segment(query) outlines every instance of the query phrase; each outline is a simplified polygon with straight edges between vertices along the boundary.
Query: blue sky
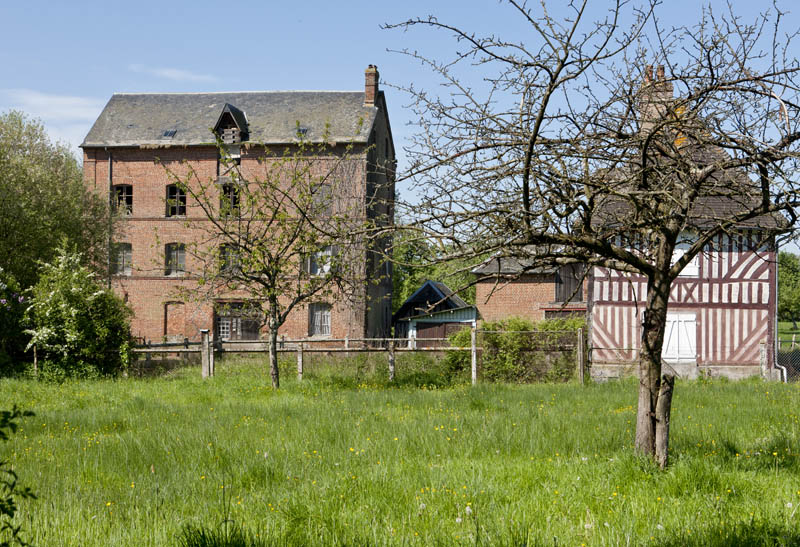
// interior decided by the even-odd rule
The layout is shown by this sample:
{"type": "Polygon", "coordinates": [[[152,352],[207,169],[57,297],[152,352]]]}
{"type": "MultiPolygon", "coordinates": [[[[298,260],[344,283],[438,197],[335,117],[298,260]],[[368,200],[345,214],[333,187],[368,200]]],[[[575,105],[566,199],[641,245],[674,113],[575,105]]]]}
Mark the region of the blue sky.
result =
{"type": "MultiPolygon", "coordinates": [[[[484,34],[494,33],[525,39],[524,27],[520,18],[494,0],[453,0],[386,2],[351,0],[337,2],[310,0],[297,2],[173,0],[103,1],[94,0],[70,2],[31,0],[24,2],[3,2],[0,11],[4,29],[0,59],[5,75],[0,86],[0,110],[20,109],[41,120],[53,138],[67,142],[76,149],[113,92],[169,92],[296,89],[362,90],[366,65],[378,64],[388,101],[394,134],[403,168],[402,148],[409,138],[407,98],[389,85],[431,86],[434,81],[428,71],[407,57],[387,51],[408,48],[433,56],[450,55],[458,47],[447,34],[416,31],[381,30],[381,24],[430,15],[484,34]]],[[[700,14],[700,3],[692,0],[667,0],[662,14],[665,24],[691,24],[700,14]]],[[[736,0],[737,8],[750,15],[767,4],[736,0]]],[[[591,4],[596,14],[608,8],[608,1],[596,1],[591,4]]],[[[549,2],[557,12],[566,0],[549,2]]],[[[726,3],[716,0],[712,4],[721,10],[726,3]]]]}

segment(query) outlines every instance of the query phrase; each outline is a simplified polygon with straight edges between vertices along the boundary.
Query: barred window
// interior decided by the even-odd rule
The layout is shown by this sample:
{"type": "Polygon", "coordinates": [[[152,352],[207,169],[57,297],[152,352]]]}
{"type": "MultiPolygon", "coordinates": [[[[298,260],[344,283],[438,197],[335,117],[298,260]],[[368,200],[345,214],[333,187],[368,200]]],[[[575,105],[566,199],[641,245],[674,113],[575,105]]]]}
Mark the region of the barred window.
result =
{"type": "Polygon", "coordinates": [[[309,305],[309,336],[330,336],[331,330],[331,307],[329,304],[319,303],[314,303],[309,305]]]}
{"type": "Polygon", "coordinates": [[[166,216],[169,217],[186,215],[186,192],[176,184],[171,184],[166,187],[167,192],[166,201],[166,216]]]}
{"type": "Polygon", "coordinates": [[[185,270],[185,246],[181,243],[170,243],[165,245],[165,276],[179,276],[184,274],[185,270]]]}
{"type": "Polygon", "coordinates": [[[131,243],[116,243],[112,245],[111,254],[111,273],[117,275],[131,275],[132,269],[132,247],[131,243]]]}
{"type": "Polygon", "coordinates": [[[222,341],[233,340],[258,340],[261,322],[258,308],[247,303],[243,302],[218,302],[215,306],[215,320],[216,334],[215,338],[222,341]]]}
{"type": "Polygon", "coordinates": [[[114,198],[112,203],[115,211],[126,216],[132,214],[133,203],[132,186],[127,184],[113,185],[114,198]]]}

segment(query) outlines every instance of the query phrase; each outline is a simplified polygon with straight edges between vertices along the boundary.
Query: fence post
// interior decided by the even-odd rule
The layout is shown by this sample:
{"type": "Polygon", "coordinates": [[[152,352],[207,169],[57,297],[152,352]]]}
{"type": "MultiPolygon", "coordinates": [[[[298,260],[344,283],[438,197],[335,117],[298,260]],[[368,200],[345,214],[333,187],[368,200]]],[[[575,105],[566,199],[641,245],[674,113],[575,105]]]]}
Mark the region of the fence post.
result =
{"type": "Polygon", "coordinates": [[[211,377],[215,376],[215,364],[214,345],[213,334],[209,333],[208,342],[208,348],[209,370],[209,374],[211,377]]]}
{"type": "Polygon", "coordinates": [[[208,350],[208,345],[209,333],[208,329],[200,329],[201,337],[201,375],[204,379],[209,377],[210,373],[209,359],[208,350]]]}
{"type": "Polygon", "coordinates": [[[797,333],[793,333],[792,335],[791,348],[793,350],[795,346],[796,334],[797,333]]]}
{"type": "Polygon", "coordinates": [[[298,381],[302,381],[303,377],[303,346],[304,346],[302,342],[300,342],[299,347],[297,354],[297,373],[298,381]]]}
{"type": "Polygon", "coordinates": [[[389,371],[389,381],[392,382],[395,380],[395,343],[393,339],[389,343],[388,355],[389,371]]]}
{"type": "Polygon", "coordinates": [[[578,338],[577,343],[577,358],[578,374],[579,380],[582,385],[585,383],[585,359],[584,336],[583,328],[579,328],[577,331],[578,338]]]}
{"type": "Polygon", "coordinates": [[[476,327],[471,327],[471,369],[472,383],[473,385],[477,384],[477,346],[476,327]]]}

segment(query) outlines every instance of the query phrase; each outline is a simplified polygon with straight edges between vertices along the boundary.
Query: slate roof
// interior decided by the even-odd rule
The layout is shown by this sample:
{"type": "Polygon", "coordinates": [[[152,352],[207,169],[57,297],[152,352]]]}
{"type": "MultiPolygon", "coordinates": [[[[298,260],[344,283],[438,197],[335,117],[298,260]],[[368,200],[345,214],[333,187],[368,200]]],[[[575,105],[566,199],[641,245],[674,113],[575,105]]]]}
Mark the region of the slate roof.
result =
{"type": "MultiPolygon", "coordinates": [[[[746,213],[760,205],[761,191],[759,185],[748,177],[744,169],[731,168],[714,172],[700,185],[699,194],[691,205],[687,220],[689,229],[707,229],[715,226],[738,214],[746,213]]],[[[591,223],[595,227],[615,227],[626,224],[633,211],[633,205],[623,197],[615,196],[598,197],[597,209],[591,223]]],[[[680,152],[697,168],[722,164],[732,158],[722,147],[710,145],[688,145],[680,152]]],[[[740,228],[758,228],[770,230],[781,230],[787,226],[787,220],[777,212],[737,222],[736,226],[740,228]]],[[[632,179],[638,179],[638,164],[633,166],[610,169],[601,174],[613,183],[615,178],[623,184],[632,183],[632,179]]],[[[668,174],[664,183],[680,185],[675,177],[668,174]]],[[[670,161],[665,159],[666,168],[670,169],[670,161]]],[[[621,191],[623,186],[616,190],[621,191]]]]}
{"type": "Polygon", "coordinates": [[[312,141],[320,141],[328,123],[328,141],[366,143],[378,111],[376,106],[364,106],[364,91],[343,92],[337,91],[267,91],[263,92],[176,93],[116,93],[110,99],[83,142],[82,147],[162,146],[169,145],[187,146],[215,143],[211,129],[215,126],[226,103],[242,111],[246,119],[250,142],[269,144],[289,143],[295,141],[297,124],[308,129],[305,137],[312,141]],[[176,130],[172,138],[164,137],[164,131],[176,130]]]}

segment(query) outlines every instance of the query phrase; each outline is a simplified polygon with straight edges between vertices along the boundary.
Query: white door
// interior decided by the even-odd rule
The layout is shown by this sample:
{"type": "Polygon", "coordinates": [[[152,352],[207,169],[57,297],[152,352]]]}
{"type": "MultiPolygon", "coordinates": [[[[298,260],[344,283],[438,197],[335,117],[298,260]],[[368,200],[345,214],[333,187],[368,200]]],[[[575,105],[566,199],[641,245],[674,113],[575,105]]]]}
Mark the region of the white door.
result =
{"type": "Polygon", "coordinates": [[[668,312],[664,343],[662,349],[662,359],[669,362],[696,362],[696,313],[690,312],[668,312]]]}

